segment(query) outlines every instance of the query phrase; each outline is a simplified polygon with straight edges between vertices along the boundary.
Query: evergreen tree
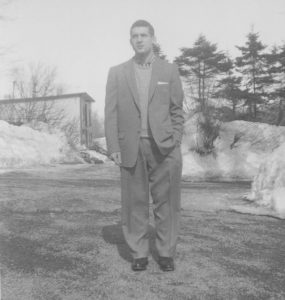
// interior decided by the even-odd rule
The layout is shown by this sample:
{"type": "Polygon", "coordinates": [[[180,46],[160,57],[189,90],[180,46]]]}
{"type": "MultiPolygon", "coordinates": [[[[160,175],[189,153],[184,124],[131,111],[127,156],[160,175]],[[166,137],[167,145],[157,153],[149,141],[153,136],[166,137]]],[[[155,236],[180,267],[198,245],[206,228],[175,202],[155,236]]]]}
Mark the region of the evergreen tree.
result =
{"type": "Polygon", "coordinates": [[[246,105],[248,106],[250,117],[256,118],[257,114],[257,104],[262,103],[264,95],[266,97],[266,87],[270,84],[272,84],[272,79],[269,70],[270,66],[265,54],[264,53],[266,46],[260,41],[258,33],[251,32],[247,36],[247,40],[244,46],[236,46],[242,53],[242,55],[236,58],[236,63],[237,69],[243,76],[242,85],[244,89],[246,100],[246,105]]]}
{"type": "Polygon", "coordinates": [[[233,115],[234,117],[236,113],[236,107],[238,103],[238,102],[242,100],[244,96],[244,92],[240,89],[242,79],[241,77],[234,75],[233,68],[234,70],[234,64],[232,60],[228,59],[229,70],[228,71],[226,75],[217,82],[216,86],[216,90],[214,94],[213,93],[213,97],[226,99],[230,101],[232,105],[232,109],[233,115]]]}
{"type": "Polygon", "coordinates": [[[166,57],[166,56],[161,49],[161,47],[158,43],[154,43],[156,44],[153,44],[153,50],[154,54],[161,58],[161,59],[166,60],[167,60],[166,57]]]}
{"type": "Polygon", "coordinates": [[[271,67],[269,70],[272,75],[273,75],[274,81],[273,87],[270,92],[270,98],[278,101],[278,113],[276,121],[276,125],[280,125],[281,124],[284,117],[285,95],[285,44],[281,45],[279,48],[275,47],[272,49],[271,53],[266,56],[267,60],[271,67]]]}
{"type": "Polygon", "coordinates": [[[201,135],[202,143],[196,150],[199,154],[208,154],[212,152],[214,148],[214,141],[218,135],[219,131],[219,124],[210,112],[208,104],[208,99],[213,95],[213,89],[215,85],[215,81],[218,77],[220,75],[227,71],[229,67],[225,54],[217,50],[217,45],[211,43],[201,34],[191,48],[181,48],[181,55],[176,58],[175,61],[178,65],[181,76],[184,77],[186,83],[190,88],[193,100],[198,100],[200,113],[198,121],[198,129],[201,135]]]}
{"type": "Polygon", "coordinates": [[[229,67],[228,62],[224,53],[217,50],[217,45],[211,43],[201,34],[191,48],[181,48],[181,55],[174,60],[178,64],[181,76],[185,78],[187,83],[190,87],[194,98],[200,103],[201,111],[204,112],[207,108],[207,101],[211,95],[215,80],[219,74],[227,71],[229,67]]]}
{"type": "Polygon", "coordinates": [[[279,68],[279,84],[280,84],[276,91],[279,97],[279,111],[278,116],[277,125],[280,125],[281,124],[284,117],[285,103],[285,45],[284,43],[282,47],[281,45],[279,56],[278,54],[278,61],[280,65],[279,68]]]}

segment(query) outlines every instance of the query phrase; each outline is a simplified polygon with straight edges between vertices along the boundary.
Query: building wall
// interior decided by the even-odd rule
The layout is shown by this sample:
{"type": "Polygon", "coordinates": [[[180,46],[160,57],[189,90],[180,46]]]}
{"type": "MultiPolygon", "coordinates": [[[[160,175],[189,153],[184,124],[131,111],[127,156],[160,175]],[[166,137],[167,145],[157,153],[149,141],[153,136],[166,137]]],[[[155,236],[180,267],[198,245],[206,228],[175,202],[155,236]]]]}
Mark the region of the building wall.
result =
{"type": "Polygon", "coordinates": [[[64,119],[62,123],[63,129],[68,137],[69,141],[69,143],[76,145],[78,144],[82,144],[81,130],[80,111],[80,99],[79,97],[76,97],[72,98],[52,100],[50,100],[54,102],[54,109],[58,110],[59,111],[63,111],[64,117],[64,119]]]}
{"type": "Polygon", "coordinates": [[[39,114],[44,110],[48,110],[48,114],[60,115],[62,117],[67,121],[75,118],[80,119],[80,97],[73,97],[75,98],[61,99],[51,100],[16,103],[11,102],[11,103],[0,104],[0,118],[7,121],[16,122],[17,120],[22,121],[20,120],[26,121],[29,117],[29,110],[31,113],[31,118],[35,118],[35,114],[39,114]]]}
{"type": "Polygon", "coordinates": [[[81,99],[80,105],[81,125],[81,144],[86,144],[84,145],[90,146],[92,142],[92,128],[91,109],[91,104],[90,102],[83,99],[81,99]]]}
{"type": "Polygon", "coordinates": [[[79,97],[76,97],[72,98],[63,99],[51,100],[47,100],[49,101],[53,101],[54,103],[54,107],[58,110],[63,110],[65,115],[66,120],[72,120],[75,118],[79,120],[80,118],[80,99],[79,97]]]}
{"type": "MultiPolygon", "coordinates": [[[[51,125],[63,128],[65,132],[74,135],[74,143],[79,143],[87,145],[85,146],[90,146],[92,141],[91,106],[91,102],[80,96],[67,98],[51,100],[35,101],[15,103],[11,102],[11,103],[0,104],[0,119],[16,124],[20,125],[23,123],[36,120],[43,110],[48,108],[49,113],[57,119],[57,123],[52,123],[51,125]],[[33,111],[33,113],[29,117],[29,111],[33,111]]],[[[42,116],[38,118],[42,121],[42,116]]]]}

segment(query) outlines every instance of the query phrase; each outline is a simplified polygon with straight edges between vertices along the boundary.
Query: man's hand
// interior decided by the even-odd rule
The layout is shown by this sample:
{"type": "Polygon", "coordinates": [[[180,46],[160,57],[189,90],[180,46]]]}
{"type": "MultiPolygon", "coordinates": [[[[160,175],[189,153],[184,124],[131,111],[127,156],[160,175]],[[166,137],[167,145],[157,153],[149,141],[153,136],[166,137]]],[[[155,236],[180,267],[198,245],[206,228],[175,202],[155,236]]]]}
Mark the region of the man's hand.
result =
{"type": "Polygon", "coordinates": [[[115,163],[116,164],[119,166],[120,166],[122,162],[121,161],[121,152],[115,152],[111,154],[110,157],[115,163]]]}

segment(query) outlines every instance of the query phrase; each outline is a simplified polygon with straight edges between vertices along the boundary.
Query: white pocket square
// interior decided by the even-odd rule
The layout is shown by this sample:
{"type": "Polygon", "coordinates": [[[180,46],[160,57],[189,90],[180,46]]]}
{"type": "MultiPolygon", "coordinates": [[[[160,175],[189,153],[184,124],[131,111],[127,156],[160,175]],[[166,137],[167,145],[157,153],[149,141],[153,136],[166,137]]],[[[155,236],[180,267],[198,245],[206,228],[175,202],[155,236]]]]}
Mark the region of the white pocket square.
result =
{"type": "Polygon", "coordinates": [[[167,85],[168,83],[169,82],[158,81],[157,84],[160,85],[167,85]]]}

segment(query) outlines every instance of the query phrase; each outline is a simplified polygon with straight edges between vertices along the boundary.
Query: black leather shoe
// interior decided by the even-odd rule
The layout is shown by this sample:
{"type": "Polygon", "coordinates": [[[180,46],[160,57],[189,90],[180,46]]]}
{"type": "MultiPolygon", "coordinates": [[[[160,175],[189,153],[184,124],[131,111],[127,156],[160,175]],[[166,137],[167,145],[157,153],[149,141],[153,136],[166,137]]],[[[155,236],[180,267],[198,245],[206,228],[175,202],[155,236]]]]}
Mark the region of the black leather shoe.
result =
{"type": "Polygon", "coordinates": [[[174,271],[174,261],[172,257],[159,257],[158,263],[160,267],[161,270],[164,271],[174,271]]]}
{"type": "Polygon", "coordinates": [[[132,263],[132,270],[135,271],[142,271],[146,270],[146,268],[148,264],[148,259],[149,258],[146,257],[142,258],[134,259],[132,263]]]}

